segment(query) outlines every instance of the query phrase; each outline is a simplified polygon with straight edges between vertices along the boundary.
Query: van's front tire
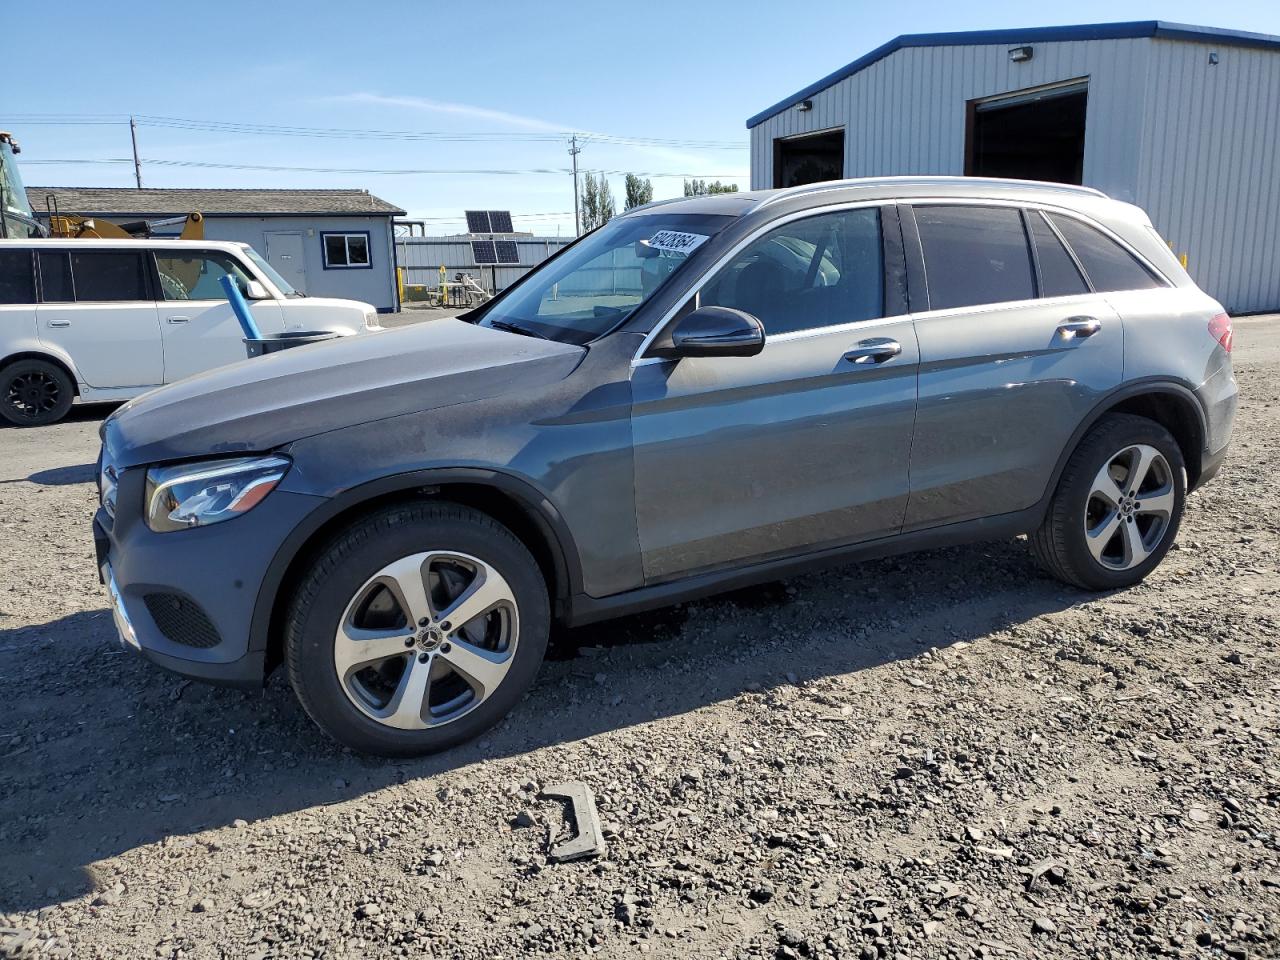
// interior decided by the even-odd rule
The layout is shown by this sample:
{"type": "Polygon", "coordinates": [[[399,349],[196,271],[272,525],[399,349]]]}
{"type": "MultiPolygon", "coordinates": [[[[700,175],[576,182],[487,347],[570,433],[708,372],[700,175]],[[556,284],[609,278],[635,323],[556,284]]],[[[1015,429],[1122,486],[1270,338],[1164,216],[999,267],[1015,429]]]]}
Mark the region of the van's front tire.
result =
{"type": "Polygon", "coordinates": [[[331,737],[359,752],[395,757],[415,756],[443,750],[473,738],[502,719],[531,685],[547,648],[550,615],[546,584],[530,552],[510,531],[483,513],[452,503],[428,502],[391,507],[366,517],[335,537],[318,557],[292,597],[285,628],[286,661],[290,680],[306,712],[331,737]]]}
{"type": "Polygon", "coordinates": [[[1182,451],[1168,430],[1148,418],[1128,414],[1107,414],[1089,431],[1068,460],[1042,525],[1030,540],[1040,564],[1056,578],[1083,589],[1097,591],[1123,588],[1140,582],[1163,560],[1177,533],[1186,500],[1186,473],[1182,451]]]}
{"type": "Polygon", "coordinates": [[[0,370],[0,416],[15,426],[41,426],[61,421],[70,410],[75,396],[74,383],[65,371],[55,363],[37,359],[21,359],[8,364],[0,370]]]}

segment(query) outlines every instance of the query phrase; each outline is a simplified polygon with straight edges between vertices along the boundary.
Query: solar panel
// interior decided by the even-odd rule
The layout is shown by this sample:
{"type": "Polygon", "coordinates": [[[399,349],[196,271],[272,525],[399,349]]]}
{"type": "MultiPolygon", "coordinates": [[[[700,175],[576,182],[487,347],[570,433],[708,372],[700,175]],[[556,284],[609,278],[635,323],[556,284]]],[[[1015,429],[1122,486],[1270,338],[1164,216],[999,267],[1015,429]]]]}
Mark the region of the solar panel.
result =
{"type": "Polygon", "coordinates": [[[474,262],[478,265],[496,264],[498,261],[495,249],[495,245],[493,241],[486,240],[484,241],[472,241],[471,245],[473,253],[474,262]]]}
{"type": "Polygon", "coordinates": [[[496,255],[497,263],[502,264],[518,264],[520,260],[516,241],[496,241],[496,255]]]}
{"type": "Polygon", "coordinates": [[[510,211],[504,210],[487,210],[491,225],[491,232],[496,233],[510,233],[514,232],[512,217],[510,211]]]}
{"type": "Polygon", "coordinates": [[[475,234],[485,234],[494,232],[491,228],[489,211],[479,211],[467,210],[465,214],[467,224],[468,232],[475,234]]]}

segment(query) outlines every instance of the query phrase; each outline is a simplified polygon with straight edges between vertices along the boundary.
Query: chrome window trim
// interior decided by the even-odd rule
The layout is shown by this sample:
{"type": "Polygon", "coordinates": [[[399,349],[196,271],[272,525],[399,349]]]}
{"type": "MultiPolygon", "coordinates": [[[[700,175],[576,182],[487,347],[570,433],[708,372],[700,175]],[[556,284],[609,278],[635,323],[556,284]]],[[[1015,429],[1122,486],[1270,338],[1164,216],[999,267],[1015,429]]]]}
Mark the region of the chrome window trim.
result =
{"type": "MultiPolygon", "coordinates": [[[[895,197],[860,200],[808,208],[772,220],[761,225],[720,258],[676,305],[669,309],[644,338],[631,362],[632,367],[659,362],[668,362],[669,358],[645,357],[645,352],[692,295],[696,296],[709,281],[749,244],[776,227],[798,220],[849,209],[903,205],[911,207],[944,205],[961,206],[986,206],[1043,211],[1068,216],[1100,232],[1138,260],[1167,289],[1176,287],[1169,277],[1131,244],[1102,223],[1078,211],[1041,200],[975,197],[895,197]]],[[[774,340],[795,339],[797,334],[815,335],[839,327],[863,327],[882,320],[899,320],[905,317],[924,318],[1012,307],[1022,307],[1059,299],[1038,297],[1030,300],[1000,301],[906,314],[896,318],[883,318],[812,328],[766,337],[766,345],[774,340]]],[[[1069,295],[1073,297],[1103,295],[1092,289],[1088,293],[1069,295]]],[[[1075,258],[1072,248],[1064,243],[1065,249],[1075,258]]]]}
{"type": "MultiPolygon", "coordinates": [[[[879,198],[853,201],[804,209],[773,219],[760,225],[719,258],[702,276],[695,285],[668,310],[643,339],[631,361],[632,367],[659,362],[667,362],[670,358],[643,356],[651,344],[672,320],[676,313],[734,258],[753,242],[776,228],[791,222],[846,210],[871,207],[882,208],[896,205],[900,201],[890,198],[879,198]]],[[[814,334],[828,331],[839,326],[861,326],[887,318],[874,318],[869,320],[807,328],[770,337],[766,333],[766,346],[770,341],[794,338],[799,334],[814,334]]]]}

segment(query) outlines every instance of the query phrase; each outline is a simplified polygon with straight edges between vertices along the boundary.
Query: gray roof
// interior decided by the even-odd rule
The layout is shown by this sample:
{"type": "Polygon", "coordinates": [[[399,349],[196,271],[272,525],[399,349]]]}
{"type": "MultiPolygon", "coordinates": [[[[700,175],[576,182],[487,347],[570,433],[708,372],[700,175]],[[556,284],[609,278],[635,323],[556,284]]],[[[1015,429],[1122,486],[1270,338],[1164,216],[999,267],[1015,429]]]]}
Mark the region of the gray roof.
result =
{"type": "Polygon", "coordinates": [[[26,191],[31,206],[38,216],[46,212],[46,197],[53,194],[60,212],[83,215],[154,217],[181,216],[196,210],[209,216],[229,215],[269,216],[274,215],[356,215],[403,216],[405,211],[363,190],[348,189],[195,189],[29,186],[26,191]]]}

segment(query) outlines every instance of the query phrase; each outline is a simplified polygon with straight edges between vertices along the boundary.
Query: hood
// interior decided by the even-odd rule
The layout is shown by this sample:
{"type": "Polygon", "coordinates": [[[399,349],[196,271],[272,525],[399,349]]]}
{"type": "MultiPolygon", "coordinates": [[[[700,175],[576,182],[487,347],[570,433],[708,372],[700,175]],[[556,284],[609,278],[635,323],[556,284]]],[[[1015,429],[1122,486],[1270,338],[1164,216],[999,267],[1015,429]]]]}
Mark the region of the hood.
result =
{"type": "Polygon", "coordinates": [[[361,312],[371,311],[376,313],[376,308],[371,304],[366,302],[348,299],[312,296],[308,295],[298,298],[285,298],[276,302],[286,309],[293,305],[311,307],[334,308],[343,308],[357,310],[361,312]]]}
{"type": "Polygon", "coordinates": [[[265,451],[305,437],[353,425],[480,399],[513,390],[525,391],[561,380],[576,368],[586,348],[512,334],[448,318],[298,347],[224,366],[142,395],[119,408],[104,424],[103,437],[110,461],[119,468],[174,459],[265,451]]]}

